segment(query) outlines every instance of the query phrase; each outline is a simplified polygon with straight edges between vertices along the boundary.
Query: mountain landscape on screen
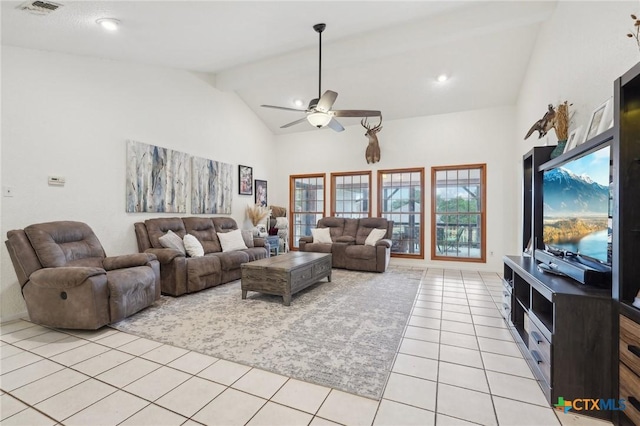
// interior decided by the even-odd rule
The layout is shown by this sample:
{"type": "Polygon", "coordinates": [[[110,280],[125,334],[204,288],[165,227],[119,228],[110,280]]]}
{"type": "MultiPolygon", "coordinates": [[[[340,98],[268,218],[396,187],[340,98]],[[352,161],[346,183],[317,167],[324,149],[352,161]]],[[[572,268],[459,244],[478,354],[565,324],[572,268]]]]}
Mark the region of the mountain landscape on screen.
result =
{"type": "Polygon", "coordinates": [[[608,212],[609,188],[595,182],[586,175],[579,176],[564,168],[558,168],[544,173],[543,194],[545,216],[566,216],[572,213],[579,215],[589,215],[590,212],[601,216],[603,212],[608,212]]]}
{"type": "Polygon", "coordinates": [[[596,182],[586,174],[578,174],[560,166],[559,168],[545,171],[543,179],[543,240],[545,244],[558,249],[586,255],[604,262],[609,262],[609,238],[609,187],[596,182]]]}

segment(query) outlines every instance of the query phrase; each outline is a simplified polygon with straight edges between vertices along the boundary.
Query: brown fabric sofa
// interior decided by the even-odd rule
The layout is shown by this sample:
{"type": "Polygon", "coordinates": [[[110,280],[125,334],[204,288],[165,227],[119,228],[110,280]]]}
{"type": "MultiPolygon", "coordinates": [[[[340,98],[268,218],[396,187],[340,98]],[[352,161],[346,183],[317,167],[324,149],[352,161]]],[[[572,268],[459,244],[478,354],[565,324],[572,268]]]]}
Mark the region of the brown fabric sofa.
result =
{"type": "Polygon", "coordinates": [[[391,237],[394,223],[384,218],[366,218],[358,219],[331,217],[327,217],[319,220],[316,228],[329,228],[333,244],[313,243],[313,236],[307,236],[299,238],[299,251],[332,253],[332,267],[363,271],[384,272],[388,267],[392,242],[391,237]],[[366,239],[373,228],[388,230],[384,238],[377,242],[375,246],[368,246],[364,245],[366,239]]]}
{"type": "Polygon", "coordinates": [[[237,224],[234,219],[227,217],[181,217],[151,219],[134,224],[139,251],[156,255],[160,263],[161,288],[163,294],[178,296],[186,293],[190,293],[239,279],[241,275],[241,264],[251,261],[268,257],[269,251],[265,240],[260,238],[253,238],[251,242],[246,240],[248,249],[228,252],[223,252],[217,234],[219,232],[228,232],[238,229],[237,224]],[[158,239],[170,230],[182,238],[187,234],[195,236],[203,246],[205,255],[201,257],[189,257],[176,250],[163,247],[158,239]]]}
{"type": "Polygon", "coordinates": [[[6,244],[26,303],[30,320],[36,323],[53,327],[75,329],[97,329],[107,324],[119,321],[154,303],[160,296],[160,275],[159,264],[154,254],[135,254],[107,257],[98,239],[89,226],[81,222],[62,221],[30,225],[23,230],[8,231],[6,244]]]}

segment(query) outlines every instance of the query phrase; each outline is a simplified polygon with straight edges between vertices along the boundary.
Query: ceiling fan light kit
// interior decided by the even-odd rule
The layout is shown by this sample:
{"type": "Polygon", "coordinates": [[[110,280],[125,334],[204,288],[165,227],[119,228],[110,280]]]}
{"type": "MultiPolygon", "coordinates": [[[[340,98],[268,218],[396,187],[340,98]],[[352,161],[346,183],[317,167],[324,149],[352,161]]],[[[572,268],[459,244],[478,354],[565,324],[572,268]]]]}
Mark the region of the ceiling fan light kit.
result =
{"type": "MultiPolygon", "coordinates": [[[[320,128],[328,126],[335,131],[340,132],[345,128],[333,117],[360,117],[381,116],[381,112],[373,110],[331,110],[332,107],[338,95],[337,92],[329,90],[322,93],[321,84],[322,48],[322,40],[321,35],[327,26],[323,22],[312,26],[319,36],[318,97],[311,100],[307,109],[299,109],[269,105],[260,105],[263,107],[290,111],[303,112],[307,114],[306,117],[281,126],[281,128],[287,128],[305,121],[316,127],[320,128]]],[[[295,106],[302,106],[296,102],[295,106]]]]}
{"type": "Polygon", "coordinates": [[[330,122],[332,118],[329,114],[321,112],[315,112],[307,115],[307,121],[314,126],[320,128],[325,127],[330,122]]]}

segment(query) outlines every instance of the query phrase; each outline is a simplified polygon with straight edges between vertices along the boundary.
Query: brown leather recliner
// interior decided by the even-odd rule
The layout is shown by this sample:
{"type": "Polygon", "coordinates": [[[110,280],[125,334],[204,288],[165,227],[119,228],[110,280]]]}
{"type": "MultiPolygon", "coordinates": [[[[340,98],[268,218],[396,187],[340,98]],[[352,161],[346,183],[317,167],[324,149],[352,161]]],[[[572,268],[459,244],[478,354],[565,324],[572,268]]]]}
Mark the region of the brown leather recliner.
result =
{"type": "Polygon", "coordinates": [[[61,221],[30,225],[23,230],[8,231],[6,244],[19,281],[31,321],[45,326],[74,329],[95,329],[121,320],[154,303],[160,296],[160,279],[159,264],[155,255],[142,253],[110,257],[106,257],[103,247],[89,226],[80,222],[61,221]]]}

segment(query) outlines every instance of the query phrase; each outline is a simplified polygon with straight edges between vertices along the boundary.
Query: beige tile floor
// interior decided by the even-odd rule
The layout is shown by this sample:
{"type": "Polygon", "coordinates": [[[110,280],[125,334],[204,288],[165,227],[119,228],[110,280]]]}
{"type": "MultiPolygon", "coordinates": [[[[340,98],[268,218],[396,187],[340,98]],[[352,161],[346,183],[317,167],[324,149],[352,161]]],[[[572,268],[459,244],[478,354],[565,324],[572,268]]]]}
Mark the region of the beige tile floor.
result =
{"type": "Polygon", "coordinates": [[[0,421],[2,425],[297,425],[498,425],[610,425],[584,416],[566,415],[550,408],[499,313],[496,303],[501,301],[501,280],[497,274],[437,269],[429,269],[425,273],[381,402],[137,337],[105,327],[97,331],[75,331],[53,330],[20,320],[0,325],[0,421]]]}

